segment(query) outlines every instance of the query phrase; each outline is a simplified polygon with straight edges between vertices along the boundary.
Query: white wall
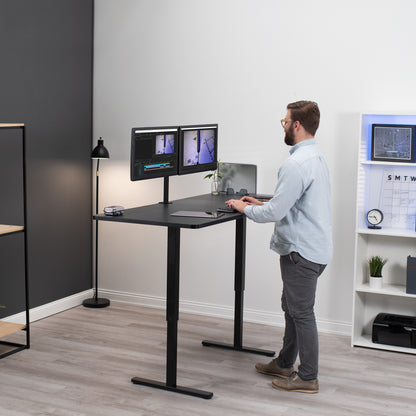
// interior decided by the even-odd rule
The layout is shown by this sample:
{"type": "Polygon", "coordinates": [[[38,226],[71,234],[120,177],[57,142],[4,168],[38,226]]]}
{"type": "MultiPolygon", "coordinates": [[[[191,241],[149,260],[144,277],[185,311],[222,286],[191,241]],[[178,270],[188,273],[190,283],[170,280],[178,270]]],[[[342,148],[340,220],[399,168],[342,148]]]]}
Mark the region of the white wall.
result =
{"type": "MultiPolygon", "coordinates": [[[[155,203],[162,199],[163,183],[161,179],[139,182],[129,182],[130,131],[132,127],[217,122],[220,127],[219,157],[222,161],[258,164],[258,191],[273,193],[278,168],[288,154],[279,120],[285,116],[287,103],[301,99],[318,101],[321,111],[321,125],[317,135],[318,142],[327,159],[332,177],[335,257],[319,281],[316,309],[319,328],[349,333],[351,323],[355,212],[355,188],[359,113],[369,111],[416,111],[416,68],[414,17],[416,13],[416,2],[409,0],[368,0],[364,1],[300,0],[295,2],[275,0],[95,0],[94,137],[102,136],[112,158],[101,163],[100,207],[117,204],[129,207],[155,203]]],[[[166,255],[166,229],[147,226],[100,223],[100,286],[111,296],[156,305],[165,297],[166,255]]],[[[231,316],[233,304],[233,270],[234,224],[227,224],[202,230],[182,231],[181,286],[181,305],[187,310],[231,316]]],[[[246,319],[281,324],[280,299],[281,284],[277,255],[268,249],[272,226],[248,223],[246,290],[246,319]]],[[[171,178],[170,187],[172,199],[209,192],[209,184],[200,174],[171,178]]]]}

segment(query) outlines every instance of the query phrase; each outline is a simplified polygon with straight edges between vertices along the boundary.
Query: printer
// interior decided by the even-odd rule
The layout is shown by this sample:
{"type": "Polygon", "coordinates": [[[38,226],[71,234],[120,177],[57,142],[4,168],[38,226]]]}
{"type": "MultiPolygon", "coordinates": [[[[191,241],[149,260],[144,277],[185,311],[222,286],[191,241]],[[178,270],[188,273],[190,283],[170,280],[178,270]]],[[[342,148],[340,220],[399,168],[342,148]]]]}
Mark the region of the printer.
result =
{"type": "Polygon", "coordinates": [[[374,320],[372,330],[372,341],[375,343],[391,345],[412,348],[416,348],[416,317],[412,316],[399,315],[386,313],[379,313],[374,320]]]}

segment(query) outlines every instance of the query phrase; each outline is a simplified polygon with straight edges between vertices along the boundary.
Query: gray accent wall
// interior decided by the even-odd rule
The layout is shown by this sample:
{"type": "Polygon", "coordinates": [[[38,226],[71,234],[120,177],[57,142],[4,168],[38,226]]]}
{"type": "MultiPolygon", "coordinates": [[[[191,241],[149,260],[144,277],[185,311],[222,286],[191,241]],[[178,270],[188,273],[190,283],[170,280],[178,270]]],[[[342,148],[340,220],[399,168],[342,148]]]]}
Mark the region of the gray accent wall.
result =
{"type": "MultiPolygon", "coordinates": [[[[0,0],[0,122],[22,122],[26,124],[27,168],[28,250],[30,289],[30,307],[36,307],[91,288],[92,257],[91,248],[92,178],[91,174],[92,122],[93,10],[94,0],[0,0]]],[[[22,174],[20,139],[17,132],[2,131],[0,135],[0,223],[21,223],[23,215],[21,186],[22,174]]],[[[5,305],[6,309],[0,309],[0,317],[23,311],[22,281],[23,277],[23,235],[18,234],[0,238],[0,305],[5,305]]]]}

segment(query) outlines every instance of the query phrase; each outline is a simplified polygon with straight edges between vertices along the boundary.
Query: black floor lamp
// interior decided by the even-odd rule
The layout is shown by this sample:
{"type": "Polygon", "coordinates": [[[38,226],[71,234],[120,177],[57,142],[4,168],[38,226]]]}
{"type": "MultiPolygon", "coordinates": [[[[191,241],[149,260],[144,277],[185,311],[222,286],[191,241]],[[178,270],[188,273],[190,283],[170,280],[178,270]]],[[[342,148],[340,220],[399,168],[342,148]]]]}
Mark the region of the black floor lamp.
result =
{"type": "MultiPolygon", "coordinates": [[[[110,305],[110,300],[105,298],[99,298],[98,295],[98,224],[99,220],[95,220],[96,229],[95,238],[95,290],[93,298],[85,299],[83,302],[83,306],[91,308],[101,308],[106,307],[110,305]]],[[[109,159],[109,154],[108,150],[104,147],[102,138],[100,137],[97,145],[93,150],[91,154],[91,158],[97,160],[96,171],[96,203],[95,208],[96,216],[98,213],[99,189],[99,165],[100,159],[109,159]]]]}

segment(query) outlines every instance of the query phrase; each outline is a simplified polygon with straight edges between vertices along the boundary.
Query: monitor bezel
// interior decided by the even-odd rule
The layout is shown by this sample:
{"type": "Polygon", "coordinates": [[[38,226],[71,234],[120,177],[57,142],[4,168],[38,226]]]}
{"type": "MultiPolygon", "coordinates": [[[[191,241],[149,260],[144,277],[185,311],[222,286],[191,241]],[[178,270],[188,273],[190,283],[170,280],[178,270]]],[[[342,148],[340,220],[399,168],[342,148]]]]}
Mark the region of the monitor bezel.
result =
{"type": "Polygon", "coordinates": [[[136,181],[157,178],[165,177],[174,176],[178,175],[179,150],[179,126],[158,126],[156,127],[136,127],[132,128],[131,133],[130,161],[130,181],[136,181]],[[142,174],[139,176],[133,175],[134,171],[134,166],[136,162],[135,156],[136,134],[137,132],[156,133],[162,133],[167,131],[175,133],[174,146],[175,146],[174,159],[177,165],[172,169],[164,171],[155,171],[151,173],[147,174],[142,174]]]}
{"type": "Polygon", "coordinates": [[[178,148],[179,152],[178,174],[182,175],[195,173],[216,170],[218,166],[218,123],[211,123],[209,124],[199,124],[187,125],[179,126],[178,142],[179,146],[178,148]],[[184,131],[191,130],[202,130],[215,129],[214,154],[214,162],[206,163],[198,165],[184,166],[183,156],[184,140],[184,131]]]}

